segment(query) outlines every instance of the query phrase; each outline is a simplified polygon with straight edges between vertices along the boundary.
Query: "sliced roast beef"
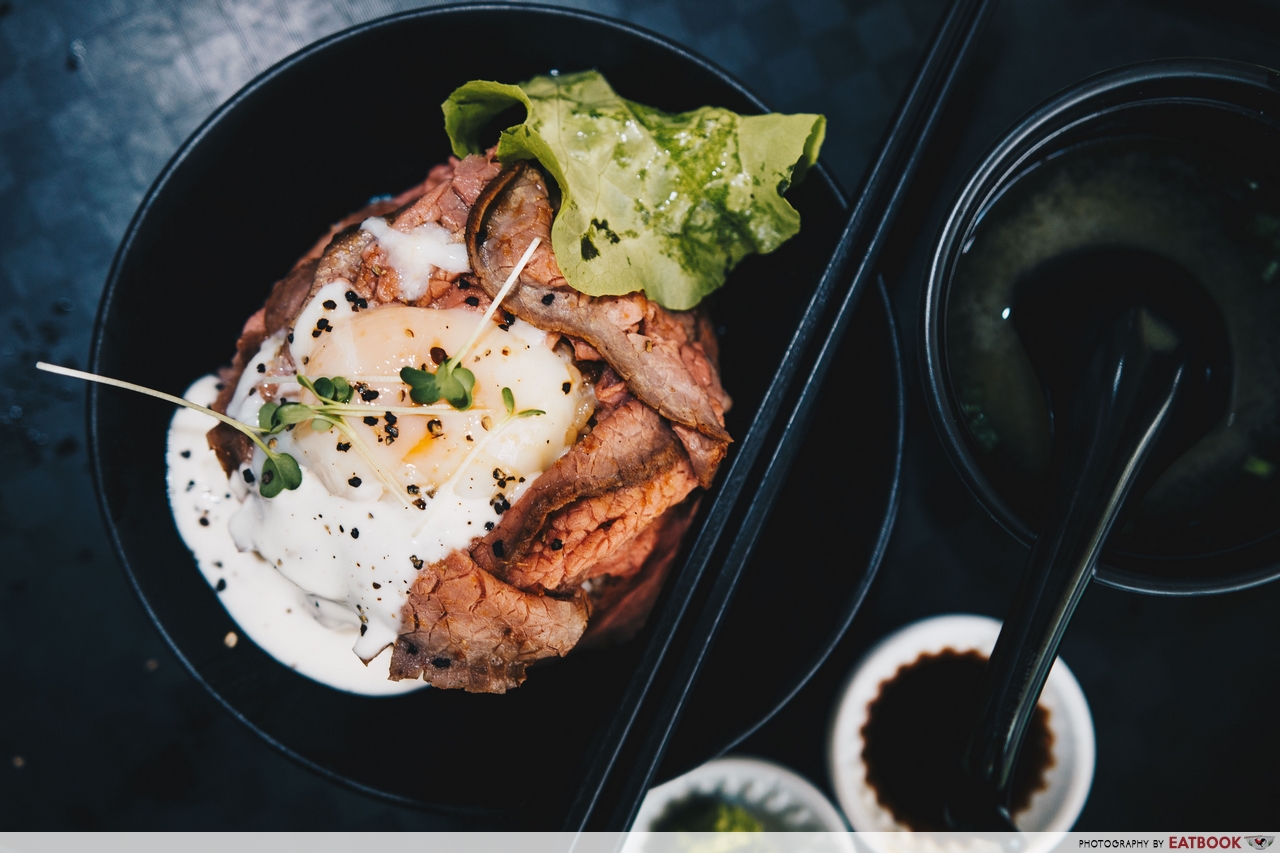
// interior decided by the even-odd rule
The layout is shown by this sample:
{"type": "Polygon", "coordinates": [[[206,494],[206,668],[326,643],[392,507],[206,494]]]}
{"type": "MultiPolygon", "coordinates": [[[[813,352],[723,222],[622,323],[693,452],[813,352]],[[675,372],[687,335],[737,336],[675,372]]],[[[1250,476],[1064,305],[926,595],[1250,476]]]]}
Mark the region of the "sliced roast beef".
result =
{"type": "Polygon", "coordinates": [[[638,552],[645,554],[642,566],[628,574],[611,572],[590,580],[591,621],[581,643],[586,648],[630,639],[642,628],[660,593],[666,578],[679,552],[682,540],[694,518],[699,502],[694,495],[672,507],[646,529],[647,542],[636,542],[638,552]]]}
{"type": "Polygon", "coordinates": [[[485,187],[500,172],[500,166],[492,159],[493,151],[482,155],[471,155],[459,161],[453,159],[453,170],[447,182],[442,182],[438,188],[426,193],[411,206],[389,219],[396,229],[407,232],[427,222],[436,222],[448,230],[461,242],[471,208],[485,187]]]}
{"type": "MultiPolygon", "coordinates": [[[[514,565],[524,558],[553,513],[582,498],[592,498],[655,479],[686,459],[669,426],[653,410],[636,400],[630,400],[617,408],[536,480],[485,539],[487,547],[475,549],[482,566],[499,573],[505,572],[504,564],[514,565]],[[496,548],[502,557],[493,556],[496,548]]],[[[556,588],[557,582],[543,587],[556,588]]]]}
{"type": "Polygon", "coordinates": [[[441,688],[462,688],[469,692],[502,693],[523,683],[527,665],[541,658],[564,655],[579,641],[586,627],[590,605],[582,589],[565,599],[524,592],[499,580],[474,563],[466,552],[456,550],[442,561],[423,569],[410,592],[406,615],[412,627],[398,638],[393,650],[390,672],[392,680],[421,678],[441,688]]]}
{"type": "Polygon", "coordinates": [[[599,566],[665,511],[682,500],[698,485],[692,467],[666,424],[650,409],[634,399],[623,405],[537,479],[527,493],[504,516],[502,522],[472,551],[476,561],[519,588],[559,591],[574,589],[585,579],[607,570],[599,566]]]}
{"type": "Polygon", "coordinates": [[[635,541],[669,507],[680,502],[698,485],[687,460],[682,458],[669,469],[644,482],[573,502],[550,517],[522,559],[507,564],[503,576],[518,587],[564,591],[577,587],[586,579],[604,574],[629,573],[627,558],[614,559],[635,546],[635,541]]]}
{"type": "Polygon", "coordinates": [[[649,314],[649,302],[640,293],[617,297],[592,297],[569,288],[559,270],[549,241],[553,212],[544,178],[535,167],[521,160],[505,168],[485,189],[472,209],[466,236],[472,269],[485,291],[494,297],[534,237],[543,240],[503,304],[506,309],[540,328],[557,331],[589,343],[627,382],[633,394],[672,422],[683,424],[725,444],[730,441],[711,393],[696,380],[680,357],[678,347],[659,346],[653,337],[618,324],[617,317],[625,317],[636,307],[649,314]]]}

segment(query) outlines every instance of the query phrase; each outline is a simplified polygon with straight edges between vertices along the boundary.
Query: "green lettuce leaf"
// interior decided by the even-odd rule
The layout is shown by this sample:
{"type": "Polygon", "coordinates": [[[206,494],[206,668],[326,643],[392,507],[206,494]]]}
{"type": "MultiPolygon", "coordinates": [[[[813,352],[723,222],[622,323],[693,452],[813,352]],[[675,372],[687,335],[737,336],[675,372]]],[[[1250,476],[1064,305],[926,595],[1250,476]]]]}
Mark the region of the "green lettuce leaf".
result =
{"type": "Polygon", "coordinates": [[[535,78],[517,86],[477,80],[458,88],[443,105],[446,128],[457,156],[481,152],[490,142],[478,137],[489,121],[511,106],[524,106],[526,121],[501,132],[496,153],[500,160],[536,159],[558,183],[563,201],[552,228],[552,242],[559,266],[571,287],[595,297],[644,290],[648,297],[671,309],[688,309],[723,284],[726,276],[747,254],[771,252],[799,231],[800,216],[782,195],[815,162],[825,133],[825,117],[813,114],[744,116],[713,106],[673,115],[620,98],[597,71],[574,74],[535,78]]]}

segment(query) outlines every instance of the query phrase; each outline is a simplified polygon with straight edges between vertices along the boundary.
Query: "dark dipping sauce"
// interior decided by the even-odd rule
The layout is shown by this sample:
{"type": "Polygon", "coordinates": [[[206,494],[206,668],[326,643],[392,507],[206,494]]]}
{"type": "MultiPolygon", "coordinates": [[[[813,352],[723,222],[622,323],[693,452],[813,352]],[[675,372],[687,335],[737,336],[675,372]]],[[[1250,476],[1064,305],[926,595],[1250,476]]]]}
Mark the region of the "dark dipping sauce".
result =
{"type": "MultiPolygon", "coordinates": [[[[868,718],[861,731],[864,743],[862,756],[867,769],[866,780],[883,808],[887,809],[897,822],[916,831],[945,831],[944,804],[959,771],[960,755],[973,723],[967,710],[974,705],[987,657],[976,651],[959,652],[946,648],[938,654],[926,654],[899,669],[895,675],[881,684],[878,695],[868,706],[868,718]]],[[[1046,787],[1045,772],[1054,765],[1053,748],[1054,738],[1049,726],[1049,711],[1037,704],[1014,773],[1010,811],[1014,816],[1028,808],[1033,794],[1046,787]]]]}

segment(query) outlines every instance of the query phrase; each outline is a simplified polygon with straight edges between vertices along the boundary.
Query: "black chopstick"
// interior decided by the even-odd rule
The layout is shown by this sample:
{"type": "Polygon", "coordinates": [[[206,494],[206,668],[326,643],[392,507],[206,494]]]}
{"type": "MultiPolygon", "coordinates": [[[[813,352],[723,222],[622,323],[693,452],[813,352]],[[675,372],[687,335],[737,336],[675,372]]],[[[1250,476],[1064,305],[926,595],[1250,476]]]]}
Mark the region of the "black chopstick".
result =
{"type": "Polygon", "coordinates": [[[789,386],[804,363],[812,364],[738,528],[738,534],[724,560],[640,750],[620,773],[617,764],[656,674],[651,668],[632,685],[640,700],[628,705],[633,712],[615,723],[571,811],[566,829],[628,829],[660,764],[683,707],[722,620],[740,576],[810,424],[818,393],[863,290],[873,275],[877,259],[948,98],[986,18],[992,0],[953,0],[935,35],[859,193],[847,223],[747,435],[743,439],[700,534],[666,608],[676,620],[661,619],[668,629],[667,640],[658,650],[664,657],[690,596],[712,556],[742,492],[780,412],[789,386]],[[851,258],[857,257],[857,267],[813,360],[804,358],[821,327],[823,316],[851,258]],[[601,803],[614,800],[606,818],[596,813],[601,803]]]}

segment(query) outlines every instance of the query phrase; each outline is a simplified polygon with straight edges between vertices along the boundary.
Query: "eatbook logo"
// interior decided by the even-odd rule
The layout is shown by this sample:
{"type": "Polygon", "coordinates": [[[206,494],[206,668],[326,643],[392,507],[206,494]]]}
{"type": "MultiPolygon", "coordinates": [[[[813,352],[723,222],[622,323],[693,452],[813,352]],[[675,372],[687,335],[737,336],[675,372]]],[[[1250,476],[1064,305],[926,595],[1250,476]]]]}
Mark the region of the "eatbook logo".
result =
{"type": "Polygon", "coordinates": [[[1254,836],[1246,839],[1248,844],[1253,848],[1259,850],[1264,850],[1270,847],[1274,840],[1275,836],[1254,836]]]}

